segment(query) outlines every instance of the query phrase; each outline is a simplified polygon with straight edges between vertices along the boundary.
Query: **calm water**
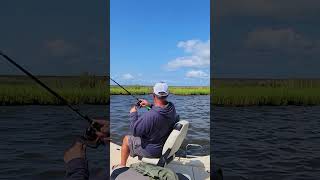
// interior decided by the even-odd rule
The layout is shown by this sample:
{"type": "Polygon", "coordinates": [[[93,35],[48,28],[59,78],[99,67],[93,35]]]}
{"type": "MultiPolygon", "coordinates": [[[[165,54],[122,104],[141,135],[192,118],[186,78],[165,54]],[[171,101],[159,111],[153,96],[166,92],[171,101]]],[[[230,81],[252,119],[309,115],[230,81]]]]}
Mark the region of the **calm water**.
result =
{"type": "MultiPolygon", "coordinates": [[[[80,119],[66,108],[59,106],[0,106],[0,167],[0,179],[46,179],[51,180],[55,179],[59,180],[63,179],[65,171],[64,172],[63,154],[65,149],[70,146],[73,140],[77,135],[81,135],[87,125],[85,121],[80,119]]],[[[88,157],[90,166],[94,171],[106,167],[108,160],[104,154],[103,148],[101,146],[98,150],[88,149],[88,157]]],[[[107,113],[106,106],[81,106],[80,111],[87,113],[93,117],[104,117],[107,113]]]]}
{"type": "Polygon", "coordinates": [[[213,111],[213,122],[211,128],[211,137],[213,138],[211,151],[214,162],[222,167],[225,175],[232,179],[285,179],[289,180],[294,179],[320,179],[320,106],[309,107],[295,106],[289,106],[287,107],[215,107],[213,111]]]}
{"type": "MultiPolygon", "coordinates": [[[[181,120],[186,120],[190,122],[190,125],[187,137],[182,146],[183,148],[187,144],[195,143],[203,146],[204,148],[200,154],[208,155],[210,152],[210,114],[210,96],[180,96],[170,95],[169,100],[175,104],[176,110],[179,115],[181,120]]],[[[130,126],[129,115],[129,111],[135,100],[130,96],[116,95],[118,96],[111,96],[110,120],[111,122],[111,137],[113,141],[118,144],[121,144],[123,136],[130,133],[129,126],[130,126]]],[[[149,94],[145,96],[139,96],[142,98],[146,99],[150,102],[152,102],[152,98],[149,94]]],[[[141,109],[140,108],[139,113],[143,113],[147,110],[141,109]]]]}
{"type": "MultiPolygon", "coordinates": [[[[214,121],[211,125],[211,133],[212,141],[211,152],[214,163],[222,167],[228,179],[319,179],[320,175],[320,106],[306,107],[289,106],[283,107],[215,107],[212,113],[214,121]]],[[[63,106],[0,106],[0,179],[63,179],[64,175],[63,153],[77,135],[82,134],[87,124],[63,106]]],[[[171,96],[171,101],[175,103],[177,110],[181,117],[191,122],[191,126],[186,142],[202,144],[205,148],[205,153],[209,152],[209,96],[171,96]]],[[[111,124],[113,141],[120,143],[121,137],[129,132],[129,122],[128,115],[129,107],[134,101],[130,96],[111,96],[111,124]]],[[[96,150],[88,149],[88,157],[90,161],[90,167],[95,170],[105,168],[108,161],[103,152],[103,148],[96,150]]],[[[107,113],[106,106],[81,106],[80,110],[94,117],[104,117],[107,113]]],[[[143,98],[151,99],[148,95],[143,98]]]]}

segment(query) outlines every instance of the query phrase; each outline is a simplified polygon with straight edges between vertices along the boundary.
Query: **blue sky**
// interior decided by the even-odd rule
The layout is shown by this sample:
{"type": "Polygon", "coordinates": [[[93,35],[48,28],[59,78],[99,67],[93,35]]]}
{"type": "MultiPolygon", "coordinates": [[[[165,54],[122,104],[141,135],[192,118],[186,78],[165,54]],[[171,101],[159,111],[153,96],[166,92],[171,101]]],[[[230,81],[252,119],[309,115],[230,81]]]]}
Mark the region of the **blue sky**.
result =
{"type": "Polygon", "coordinates": [[[134,84],[151,85],[158,81],[165,81],[172,85],[209,85],[209,79],[210,73],[209,62],[210,50],[209,52],[210,36],[210,0],[197,1],[193,0],[177,0],[173,1],[167,0],[156,1],[144,0],[135,1],[129,0],[111,0],[110,6],[111,10],[110,17],[110,76],[124,84],[134,84]]]}

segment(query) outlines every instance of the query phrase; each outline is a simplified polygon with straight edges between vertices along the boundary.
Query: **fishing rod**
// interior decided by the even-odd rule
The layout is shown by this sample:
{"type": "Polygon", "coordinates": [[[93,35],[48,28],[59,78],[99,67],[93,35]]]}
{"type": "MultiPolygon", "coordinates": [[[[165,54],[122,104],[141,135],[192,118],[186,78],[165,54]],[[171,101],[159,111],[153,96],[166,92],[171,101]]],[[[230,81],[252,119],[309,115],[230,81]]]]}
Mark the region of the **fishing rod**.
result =
{"type": "Polygon", "coordinates": [[[114,80],[110,77],[109,76],[110,80],[111,80],[124,90],[130,95],[138,101],[140,101],[140,99],[135,96],[126,89],[121,85],[114,80]]]}
{"type": "Polygon", "coordinates": [[[93,137],[96,131],[100,131],[101,125],[95,122],[90,118],[86,115],[82,114],[79,110],[74,107],[64,98],[56,92],[50,88],[36,77],[14,61],[14,60],[5,54],[1,51],[0,50],[0,55],[5,59],[16,67],[28,76],[38,84],[45,89],[54,96],[58,99],[70,109],[82,118],[86,120],[87,120],[90,125],[90,126],[86,131],[85,138],[89,140],[91,140],[96,137],[93,137]]]}
{"type": "MultiPolygon", "coordinates": [[[[135,96],[126,89],[121,85],[114,80],[110,77],[109,76],[110,80],[111,80],[124,90],[130,95],[138,101],[137,104],[140,108],[140,106],[141,100],[135,96]]],[[[147,110],[148,110],[152,109],[148,106],[146,106],[147,110]]]]}

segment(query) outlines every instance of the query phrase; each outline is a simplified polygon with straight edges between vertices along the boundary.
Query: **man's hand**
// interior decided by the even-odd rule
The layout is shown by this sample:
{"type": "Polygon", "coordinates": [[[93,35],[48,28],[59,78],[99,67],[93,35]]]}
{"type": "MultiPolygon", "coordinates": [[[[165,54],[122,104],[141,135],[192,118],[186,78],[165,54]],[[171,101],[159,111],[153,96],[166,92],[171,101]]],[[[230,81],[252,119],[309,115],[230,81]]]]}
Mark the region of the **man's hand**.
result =
{"type": "Polygon", "coordinates": [[[140,104],[141,107],[146,107],[146,106],[150,107],[150,104],[147,100],[143,99],[138,99],[141,101],[140,104]]]}
{"type": "Polygon", "coordinates": [[[136,106],[132,106],[130,110],[130,113],[137,112],[137,110],[136,106]]]}
{"type": "Polygon", "coordinates": [[[65,151],[64,156],[64,162],[67,163],[72,160],[78,158],[83,158],[83,159],[85,158],[86,146],[86,145],[80,142],[76,141],[72,146],[65,151]]]}
{"type": "Polygon", "coordinates": [[[96,134],[100,140],[106,143],[110,141],[110,136],[109,125],[108,121],[104,120],[92,120],[95,122],[101,125],[102,127],[101,126],[100,131],[97,131],[96,134]]]}

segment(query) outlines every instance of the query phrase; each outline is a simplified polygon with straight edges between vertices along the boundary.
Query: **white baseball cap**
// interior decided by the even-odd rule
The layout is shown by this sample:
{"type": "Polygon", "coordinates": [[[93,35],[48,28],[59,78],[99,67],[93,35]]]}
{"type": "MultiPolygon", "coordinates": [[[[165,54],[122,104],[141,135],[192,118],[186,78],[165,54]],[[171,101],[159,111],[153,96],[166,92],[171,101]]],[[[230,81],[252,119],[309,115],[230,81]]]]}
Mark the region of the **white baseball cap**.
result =
{"type": "Polygon", "coordinates": [[[168,85],[164,82],[158,82],[160,83],[156,83],[153,88],[154,95],[155,93],[156,95],[161,97],[165,97],[169,95],[168,85]]]}

